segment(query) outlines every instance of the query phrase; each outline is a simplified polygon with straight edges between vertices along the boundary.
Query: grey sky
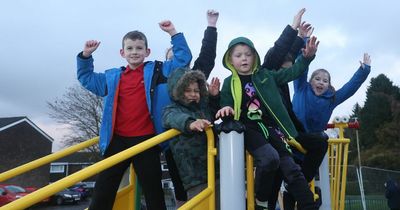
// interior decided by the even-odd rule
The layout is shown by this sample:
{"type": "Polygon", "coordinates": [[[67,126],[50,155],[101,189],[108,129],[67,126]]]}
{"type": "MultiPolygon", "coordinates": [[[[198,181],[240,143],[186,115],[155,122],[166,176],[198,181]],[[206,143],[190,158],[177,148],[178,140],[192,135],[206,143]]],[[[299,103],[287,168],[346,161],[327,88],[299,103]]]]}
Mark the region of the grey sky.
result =
{"type": "Polygon", "coordinates": [[[221,58],[230,40],[238,36],[245,36],[253,40],[260,55],[263,56],[287,24],[291,24],[293,17],[301,7],[308,9],[303,18],[315,27],[314,34],[321,41],[316,59],[311,63],[310,71],[319,68],[324,68],[331,72],[333,86],[338,89],[350,78],[357,68],[364,52],[369,52],[372,60],[372,71],[366,82],[358,92],[334,111],[333,116],[350,114],[354,104],[358,102],[362,105],[365,99],[365,90],[371,78],[384,72],[396,85],[400,85],[400,45],[398,40],[400,20],[397,16],[400,10],[400,3],[394,0],[384,1],[293,1],[285,0],[213,1],[209,0],[187,1],[178,0],[160,1],[129,1],[87,0],[83,1],[71,0],[1,0],[0,5],[0,73],[0,117],[27,116],[57,141],[67,130],[64,126],[56,124],[48,118],[46,102],[62,96],[67,87],[77,83],[75,56],[81,50],[86,40],[95,39],[102,42],[99,48],[94,54],[96,71],[101,72],[105,69],[126,64],[119,54],[122,36],[127,32],[133,30],[140,30],[148,36],[149,46],[152,50],[149,60],[163,59],[165,50],[169,45],[169,36],[158,27],[158,21],[171,19],[177,30],[184,33],[195,59],[198,55],[204,30],[206,26],[206,9],[214,9],[220,12],[218,23],[218,41],[216,65],[212,75],[223,79],[230,73],[222,67],[221,58]]]}

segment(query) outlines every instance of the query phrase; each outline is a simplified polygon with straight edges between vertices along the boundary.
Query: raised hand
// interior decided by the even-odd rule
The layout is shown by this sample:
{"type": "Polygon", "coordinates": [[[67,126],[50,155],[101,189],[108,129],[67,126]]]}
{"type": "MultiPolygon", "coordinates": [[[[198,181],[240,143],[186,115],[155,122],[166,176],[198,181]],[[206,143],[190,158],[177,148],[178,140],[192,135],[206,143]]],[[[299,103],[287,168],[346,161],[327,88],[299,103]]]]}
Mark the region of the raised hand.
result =
{"type": "Polygon", "coordinates": [[[90,57],[95,50],[97,49],[101,42],[100,42],[96,40],[89,40],[88,42],[87,40],[84,46],[83,53],[82,55],[85,57],[90,57]]]}
{"type": "Polygon", "coordinates": [[[160,28],[164,31],[166,32],[171,36],[175,35],[177,32],[175,28],[175,27],[172,22],[168,20],[164,20],[159,23],[160,28]]]}
{"type": "Polygon", "coordinates": [[[365,65],[366,65],[370,66],[371,62],[370,55],[368,53],[364,53],[363,58],[363,62],[360,61],[360,64],[363,69],[365,69],[365,65]]]}
{"type": "Polygon", "coordinates": [[[318,48],[319,42],[315,36],[313,36],[307,41],[306,46],[305,50],[303,47],[302,52],[304,57],[307,58],[312,58],[315,54],[318,48]]]}
{"type": "Polygon", "coordinates": [[[211,96],[214,96],[218,95],[220,88],[220,81],[217,77],[213,77],[210,83],[209,85],[208,83],[208,91],[211,96]]]}
{"type": "Polygon", "coordinates": [[[298,12],[294,17],[292,25],[291,25],[294,30],[297,30],[299,28],[302,18],[302,17],[306,10],[307,9],[303,8],[302,9],[298,11],[298,12]]]}
{"type": "Polygon", "coordinates": [[[302,38],[311,37],[312,34],[314,29],[311,25],[312,24],[307,23],[304,21],[300,24],[299,29],[299,36],[302,38]]]}
{"type": "Polygon", "coordinates": [[[215,27],[216,27],[216,24],[219,16],[219,12],[214,10],[208,10],[207,13],[207,18],[208,26],[215,27]]]}

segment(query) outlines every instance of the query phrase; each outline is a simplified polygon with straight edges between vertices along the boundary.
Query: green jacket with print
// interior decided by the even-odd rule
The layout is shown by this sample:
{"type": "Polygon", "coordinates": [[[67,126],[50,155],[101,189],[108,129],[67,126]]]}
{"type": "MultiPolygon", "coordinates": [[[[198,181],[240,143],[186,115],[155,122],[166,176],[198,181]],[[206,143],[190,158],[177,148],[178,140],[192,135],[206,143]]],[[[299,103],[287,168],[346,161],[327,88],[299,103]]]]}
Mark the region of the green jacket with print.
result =
{"type": "Polygon", "coordinates": [[[256,90],[257,95],[260,99],[265,107],[289,140],[295,138],[298,134],[295,127],[290,118],[283,103],[280,95],[278,86],[285,84],[299,77],[308,68],[309,64],[314,58],[307,59],[302,56],[300,56],[292,67],[288,68],[283,68],[277,71],[270,71],[264,68],[260,68],[259,56],[251,41],[244,37],[240,37],[231,41],[230,45],[223,58],[223,63],[226,68],[232,72],[232,75],[225,79],[222,87],[220,103],[221,107],[229,106],[234,108],[235,116],[234,115],[235,120],[239,120],[241,111],[240,109],[241,105],[242,89],[240,79],[236,70],[229,62],[229,58],[230,52],[236,44],[243,44],[247,45],[254,50],[256,56],[255,63],[253,67],[252,80],[254,86],[256,90]]]}

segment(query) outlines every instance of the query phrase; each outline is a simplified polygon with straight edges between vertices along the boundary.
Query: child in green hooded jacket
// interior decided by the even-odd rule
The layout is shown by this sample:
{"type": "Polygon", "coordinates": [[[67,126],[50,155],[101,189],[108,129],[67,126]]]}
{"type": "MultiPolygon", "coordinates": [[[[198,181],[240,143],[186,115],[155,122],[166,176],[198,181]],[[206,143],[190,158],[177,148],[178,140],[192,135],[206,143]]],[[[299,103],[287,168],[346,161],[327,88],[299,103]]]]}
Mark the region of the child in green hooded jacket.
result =
{"type": "Polygon", "coordinates": [[[238,37],[230,42],[228,48],[223,57],[223,65],[233,74],[225,79],[222,87],[220,104],[222,108],[216,114],[216,118],[233,115],[234,119],[243,122],[246,127],[244,134],[245,142],[245,146],[248,152],[254,157],[256,169],[255,178],[255,189],[257,201],[266,201],[269,196],[275,172],[276,172],[280,166],[285,180],[294,195],[300,209],[317,209],[313,200],[313,196],[303,175],[300,168],[293,160],[287,141],[294,141],[298,134],[285,108],[278,90],[278,86],[294,80],[304,72],[315,56],[319,42],[313,36],[307,43],[306,48],[302,50],[302,55],[292,67],[276,71],[270,71],[260,67],[260,58],[252,42],[248,39],[244,37],[238,37]]]}

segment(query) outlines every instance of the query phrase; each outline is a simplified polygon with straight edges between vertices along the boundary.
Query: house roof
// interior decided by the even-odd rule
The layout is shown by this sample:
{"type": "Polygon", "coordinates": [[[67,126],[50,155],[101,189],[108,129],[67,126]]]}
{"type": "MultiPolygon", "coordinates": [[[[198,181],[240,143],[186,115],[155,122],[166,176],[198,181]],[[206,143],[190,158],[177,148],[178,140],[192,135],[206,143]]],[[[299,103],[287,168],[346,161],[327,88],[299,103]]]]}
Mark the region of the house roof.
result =
{"type": "Polygon", "coordinates": [[[14,117],[0,118],[0,132],[24,122],[28,123],[31,126],[40,133],[51,142],[53,142],[54,141],[52,137],[51,137],[46,133],[42,130],[30,120],[25,116],[21,116],[19,117],[14,117]]]}

